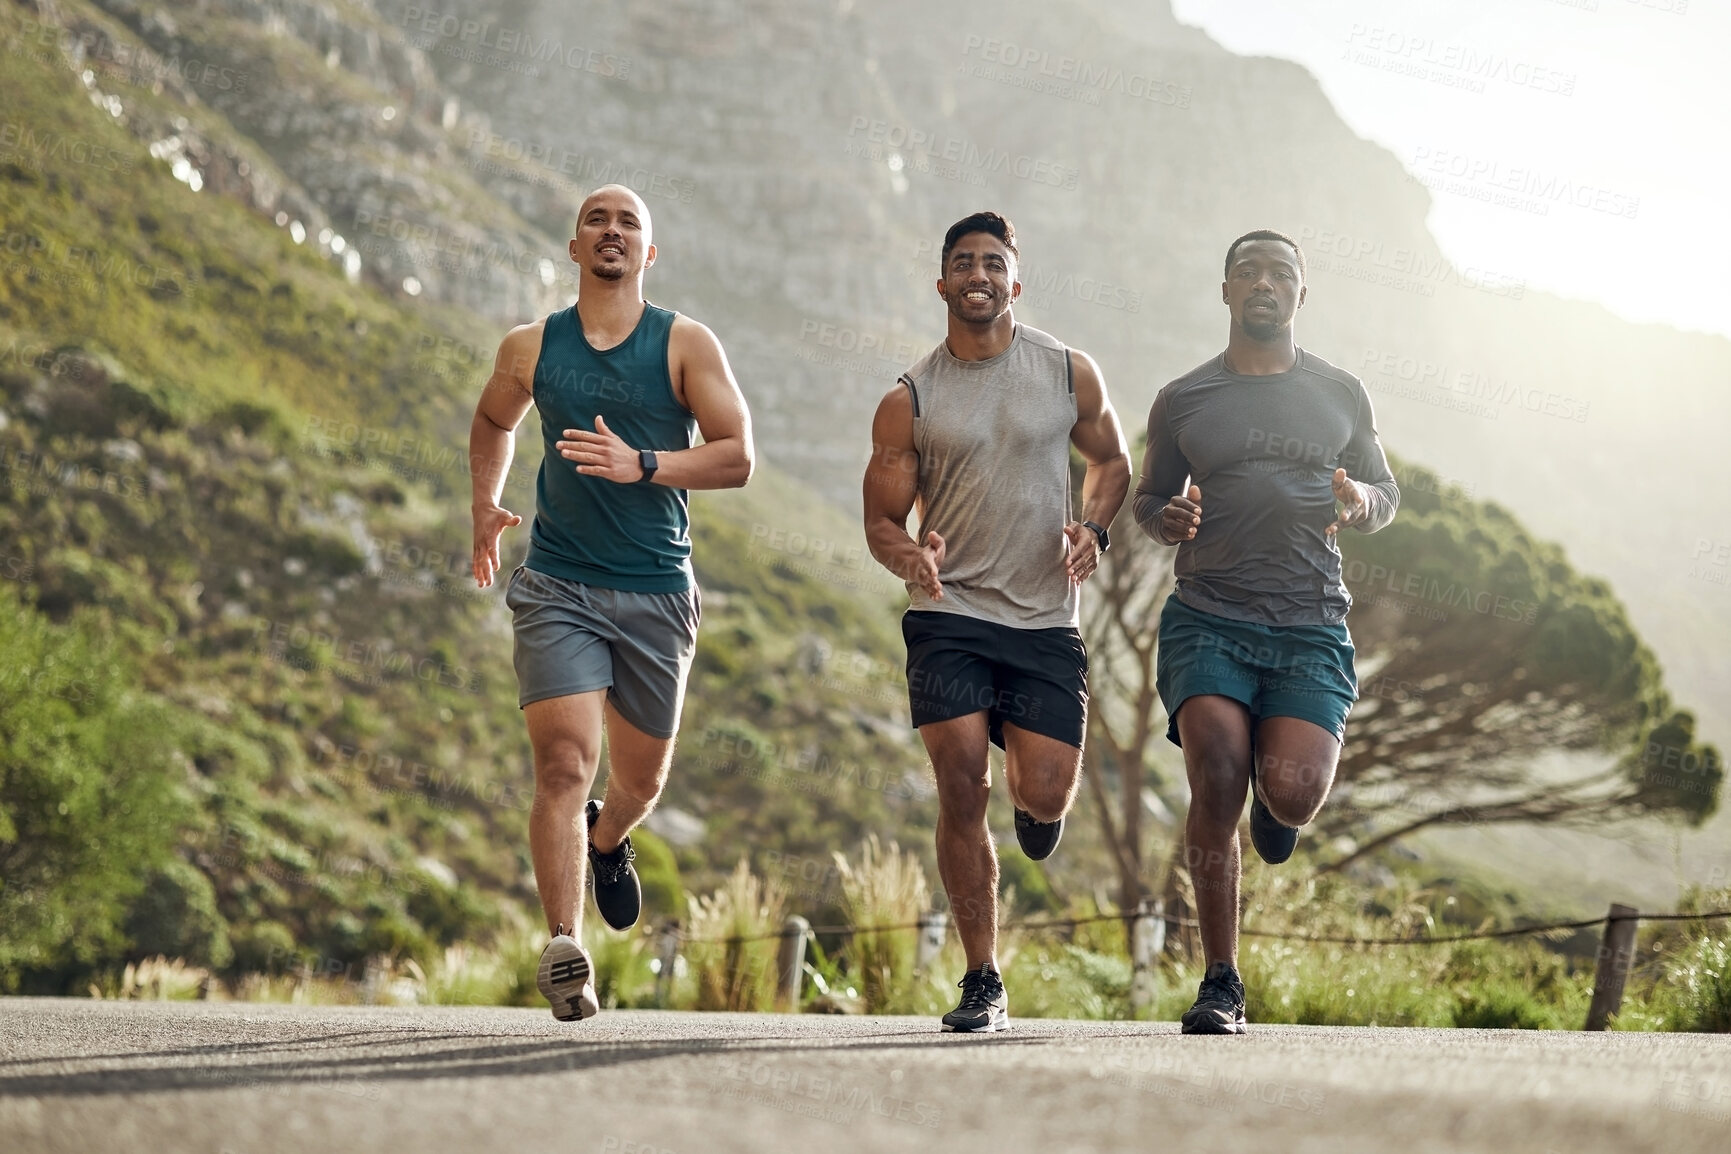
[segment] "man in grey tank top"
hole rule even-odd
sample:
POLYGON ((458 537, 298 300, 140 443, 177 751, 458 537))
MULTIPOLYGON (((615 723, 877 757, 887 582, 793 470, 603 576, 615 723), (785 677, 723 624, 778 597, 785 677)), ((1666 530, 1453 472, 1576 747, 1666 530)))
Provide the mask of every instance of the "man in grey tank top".
POLYGON ((955 223, 945 234, 937 292, 948 308, 948 338, 902 377, 880 404, 872 425, 873 453, 864 481, 865 532, 874 558, 906 581, 911 604, 903 620, 911 712, 933 764, 940 806, 937 834, 939 868, 967 957, 960 1005, 942 1018, 945 1031, 996 1031, 1007 1025, 1007 998, 995 961, 998 865, 986 818, 990 784, 988 742, 1003 748, 1018 841, 1031 859, 1043 859, 1055 849, 1079 779, 1087 706, 1087 657, 1078 628, 1078 588, 1095 570, 1129 485, 1127 445, 1094 360, 1013 319, 1012 306, 1021 289, 1013 226, 997 213, 980 212, 955 223), (1087 462, 1079 516, 1074 513, 1069 466, 1071 443, 1087 462), (909 537, 906 518, 918 507, 918 537, 909 537))

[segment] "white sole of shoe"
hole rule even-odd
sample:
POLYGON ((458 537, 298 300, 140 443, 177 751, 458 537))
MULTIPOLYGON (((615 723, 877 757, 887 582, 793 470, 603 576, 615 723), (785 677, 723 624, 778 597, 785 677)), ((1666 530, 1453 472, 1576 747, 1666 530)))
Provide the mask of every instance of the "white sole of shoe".
POLYGON ((1233 1022, 1223 1022, 1217 1019, 1209 1019, 1196 1022, 1181 1022, 1181 1033, 1191 1036, 1217 1036, 1242 1035, 1245 1031, 1245 1020, 1240 1018, 1233 1022))
POLYGON ((942 1032, 975 1033, 981 1033, 1000 1032, 1008 1029, 1009 1024, 1007 1014, 991 1018, 986 1025, 975 1027, 958 1027, 946 1023, 942 1023, 942 1032))
POLYGON ((537 974, 537 987, 550 1003, 553 1015, 561 1021, 574 1021, 594 1016, 600 1009, 592 981, 593 966, 587 951, 570 935, 560 935, 552 940, 542 953, 537 974))

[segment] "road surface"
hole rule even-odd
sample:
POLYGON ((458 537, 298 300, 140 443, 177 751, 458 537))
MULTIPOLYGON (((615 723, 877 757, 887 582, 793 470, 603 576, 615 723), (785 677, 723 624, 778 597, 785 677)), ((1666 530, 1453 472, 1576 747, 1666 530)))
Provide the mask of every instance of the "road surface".
POLYGON ((634 1154, 915 1151, 969 1154, 1165 1151, 1349 1154, 1356 1152, 1714 1152, 1731 1151, 1731 1038, 1707 1036, 1266 1026, 1236 1038, 1185 1038, 1172 1023, 1013 1020, 1011 1031, 991 1036, 941 1035, 931 1019, 610 1011, 581 1024, 556 1023, 546 1011, 469 1007, 400 1008, 0 999, 0 1151, 379 1152, 484 1151, 634 1154))

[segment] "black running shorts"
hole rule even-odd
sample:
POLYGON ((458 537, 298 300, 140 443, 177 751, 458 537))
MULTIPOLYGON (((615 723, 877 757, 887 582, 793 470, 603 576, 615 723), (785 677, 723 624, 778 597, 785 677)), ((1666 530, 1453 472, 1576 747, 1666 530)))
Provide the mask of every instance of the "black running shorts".
POLYGON ((907 646, 907 674, 912 724, 915 728, 985 710, 992 743, 1004 748, 1002 727, 1006 722, 1079 748, 1083 746, 1088 701, 1086 649, 1077 629, 1068 627, 1033 629, 1014 628, 957 613, 909 610, 903 617, 902 630, 907 646))

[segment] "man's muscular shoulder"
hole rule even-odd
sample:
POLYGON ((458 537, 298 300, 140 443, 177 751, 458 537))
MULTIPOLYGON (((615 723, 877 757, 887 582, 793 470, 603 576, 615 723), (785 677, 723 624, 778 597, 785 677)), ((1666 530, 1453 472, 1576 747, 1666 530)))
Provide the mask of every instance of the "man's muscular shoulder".
POLYGON ((1345 403, 1355 405, 1362 399, 1369 400, 1361 379, 1348 370, 1335 365, 1308 350, 1300 349, 1300 361, 1304 370, 1339 390, 1337 394, 1345 403))
POLYGON ((503 375, 516 382, 526 392, 532 393, 535 370, 539 359, 545 327, 545 318, 539 318, 512 328, 502 340, 495 368, 495 375, 503 375))
POLYGON ((1190 386, 1207 380, 1223 370, 1224 364, 1224 352, 1215 355, 1167 384, 1163 390, 1169 393, 1176 393, 1190 386))
POLYGON ((675 312, 669 331, 669 358, 704 354, 720 346, 719 340, 708 326, 683 313, 675 312))
POLYGON ((675 312, 669 329, 667 353, 667 364, 670 381, 677 402, 689 411, 691 407, 686 396, 687 374, 691 369, 717 365, 723 362, 724 355, 719 339, 707 326, 683 313, 675 312))

